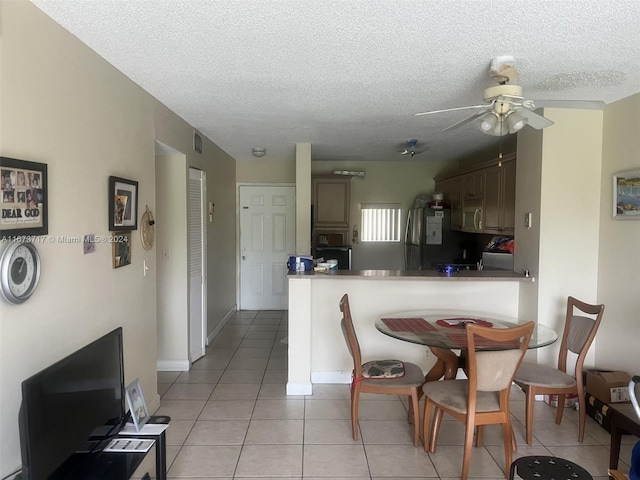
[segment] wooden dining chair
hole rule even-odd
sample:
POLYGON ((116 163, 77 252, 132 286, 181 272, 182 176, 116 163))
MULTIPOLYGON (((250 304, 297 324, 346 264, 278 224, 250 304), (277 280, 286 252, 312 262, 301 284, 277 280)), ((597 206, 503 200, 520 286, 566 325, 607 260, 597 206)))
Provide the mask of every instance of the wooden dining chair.
POLYGON ((465 424, 465 437, 461 480, 468 479, 474 431, 477 427, 489 424, 502 424, 505 460, 505 474, 509 469, 512 458, 514 441, 511 420, 509 398, 513 378, 526 352, 535 323, 529 322, 523 325, 506 329, 486 327, 470 324, 466 326, 467 346, 467 379, 445 380, 425 383, 422 388, 425 398, 423 425, 425 451, 435 452, 443 414, 445 413, 465 424), (435 406, 430 434, 428 428, 431 412, 435 406))
POLYGON ((424 383, 424 373, 418 365, 398 360, 373 360, 362 364, 362 356, 351 315, 348 295, 344 294, 339 304, 342 314, 341 327, 354 365, 352 374, 351 393, 351 415, 353 439, 358 441, 358 411, 360 394, 365 393, 396 395, 406 395, 409 399, 409 408, 408 415, 409 421, 414 427, 414 447, 419 446, 420 423, 419 418, 419 401, 422 396, 421 387, 424 383))
POLYGON ((558 359, 557 368, 525 362, 520 367, 513 381, 522 388, 526 396, 526 440, 528 444, 532 445, 533 419, 535 395, 558 395, 558 403, 555 422, 560 425, 564 409, 566 394, 572 394, 577 395, 579 406, 579 430, 578 441, 583 442, 586 418, 586 407, 583 380, 583 366, 586 355, 600 325, 605 307, 601 304, 597 305, 588 304, 569 296, 567 302, 566 319, 558 359), (567 372, 568 351, 577 355, 575 367, 572 373, 567 372))

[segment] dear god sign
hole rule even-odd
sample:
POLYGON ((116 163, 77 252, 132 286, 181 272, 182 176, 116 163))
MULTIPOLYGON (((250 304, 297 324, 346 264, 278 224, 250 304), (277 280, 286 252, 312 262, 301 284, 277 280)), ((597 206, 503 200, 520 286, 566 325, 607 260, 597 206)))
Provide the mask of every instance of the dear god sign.
POLYGON ((1 217, 3 220, 8 219, 22 219, 37 218, 40 216, 40 212, 39 208, 3 208, 1 217))

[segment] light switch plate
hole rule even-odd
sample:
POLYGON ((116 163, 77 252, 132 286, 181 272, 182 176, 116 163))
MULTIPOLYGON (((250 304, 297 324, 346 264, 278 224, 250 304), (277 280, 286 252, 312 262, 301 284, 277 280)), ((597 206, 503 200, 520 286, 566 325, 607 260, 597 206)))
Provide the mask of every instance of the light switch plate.
POLYGON ((531 228, 532 226, 532 214, 533 213, 529 212, 525 214, 525 219, 524 224, 526 228, 531 228))

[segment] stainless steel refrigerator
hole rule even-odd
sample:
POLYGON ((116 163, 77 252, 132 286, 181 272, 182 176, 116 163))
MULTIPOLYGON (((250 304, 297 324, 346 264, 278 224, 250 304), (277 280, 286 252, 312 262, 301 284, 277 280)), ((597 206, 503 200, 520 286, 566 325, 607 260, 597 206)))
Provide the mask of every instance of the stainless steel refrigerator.
POLYGON ((457 262, 464 257, 463 250, 467 250, 469 243, 474 240, 468 233, 451 230, 451 210, 447 208, 436 209, 428 206, 423 208, 414 208, 409 210, 406 227, 404 244, 405 252, 405 270, 423 270, 437 269, 439 264, 457 262))

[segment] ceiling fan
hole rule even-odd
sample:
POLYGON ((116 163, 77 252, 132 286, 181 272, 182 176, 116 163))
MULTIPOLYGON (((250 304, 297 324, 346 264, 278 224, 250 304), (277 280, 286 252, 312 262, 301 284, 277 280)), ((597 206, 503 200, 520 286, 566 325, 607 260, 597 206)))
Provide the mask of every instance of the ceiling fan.
POLYGON ((448 131, 459 127, 477 119, 480 130, 489 135, 500 136, 515 133, 527 125, 536 129, 542 129, 554 124, 554 122, 532 111, 536 108, 532 100, 525 100, 522 94, 522 88, 518 83, 519 77, 515 65, 515 59, 511 56, 502 56, 492 59, 488 75, 499 84, 488 88, 484 90, 484 98, 485 104, 424 112, 413 114, 417 116, 462 110, 475 109, 480 111, 442 130, 448 131))
POLYGON ((402 155, 409 155, 412 157, 425 151, 429 149, 429 147, 425 146, 421 148, 418 148, 418 139, 410 139, 404 144, 403 150, 398 151, 402 155))

